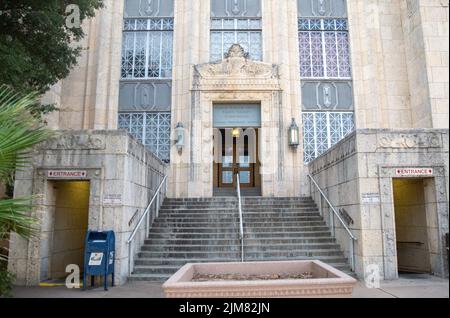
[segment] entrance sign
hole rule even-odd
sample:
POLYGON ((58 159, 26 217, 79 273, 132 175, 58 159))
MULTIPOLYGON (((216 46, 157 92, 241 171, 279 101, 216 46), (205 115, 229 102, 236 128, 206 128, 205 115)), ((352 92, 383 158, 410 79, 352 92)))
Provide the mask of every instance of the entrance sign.
POLYGON ((431 168, 396 168, 396 175, 399 176, 430 176, 434 174, 434 170, 431 168))
POLYGON ((62 179, 73 178, 86 178, 87 176, 87 171, 83 170, 49 170, 47 174, 48 179, 49 178, 54 178, 58 179, 58 178, 62 179))
POLYGON ((215 128, 257 128, 261 127, 261 108, 259 104, 215 104, 213 113, 214 125, 215 128))

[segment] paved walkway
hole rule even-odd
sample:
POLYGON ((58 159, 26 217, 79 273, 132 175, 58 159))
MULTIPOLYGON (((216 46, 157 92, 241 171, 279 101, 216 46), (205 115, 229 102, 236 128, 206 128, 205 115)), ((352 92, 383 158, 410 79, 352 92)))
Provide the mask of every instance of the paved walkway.
MULTIPOLYGON (((427 275, 404 275, 395 281, 388 281, 382 282, 379 289, 370 289, 366 288, 363 282, 358 282, 353 294, 353 298, 449 298, 449 280, 427 275)), ((154 284, 141 282, 127 284, 123 286, 111 288, 107 293, 101 288, 87 291, 83 291, 74 289, 70 290, 64 287, 16 287, 13 291, 14 297, 21 298, 162 298, 164 295, 160 284, 154 284)))

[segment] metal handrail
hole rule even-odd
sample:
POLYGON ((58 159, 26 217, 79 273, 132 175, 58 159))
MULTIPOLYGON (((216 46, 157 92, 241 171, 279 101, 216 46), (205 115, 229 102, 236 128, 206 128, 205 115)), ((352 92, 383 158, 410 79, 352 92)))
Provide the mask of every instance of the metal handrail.
POLYGON ((237 178, 237 186, 238 206, 239 211, 240 227, 240 231, 241 249, 241 262, 244 262, 244 236, 243 221, 242 204, 240 186, 240 180, 239 173, 236 174, 237 178))
POLYGON ((160 198, 160 191, 165 183, 167 187, 167 176, 164 177, 154 194, 143 214, 140 218, 134 229, 131 234, 127 241, 129 254, 129 275, 131 275, 133 271, 133 261, 132 244, 137 233, 145 218, 146 220, 146 235, 148 234, 149 226, 149 222, 148 217, 152 206, 155 201, 157 202, 156 207, 156 217, 158 217, 160 198))
MULTIPOLYGON (((351 262, 352 270, 356 269, 355 268, 354 246, 354 242, 358 240, 357 239, 342 219, 336 209, 322 190, 311 174, 308 174, 308 176, 317 189, 321 196, 322 197, 324 198, 326 202, 329 206, 331 210, 340 222, 348 234, 351 241, 350 247, 351 251, 350 250, 351 262)), ((330 221, 330 226, 333 226, 333 233, 335 237, 334 226, 334 218, 333 221, 330 221)), ((322 210, 321 203, 320 205, 320 209, 322 210)))

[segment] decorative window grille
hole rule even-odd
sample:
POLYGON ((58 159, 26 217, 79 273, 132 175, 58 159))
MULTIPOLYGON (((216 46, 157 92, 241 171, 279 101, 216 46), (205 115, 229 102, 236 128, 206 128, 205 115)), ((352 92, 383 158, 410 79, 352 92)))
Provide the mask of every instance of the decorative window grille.
POLYGON ((300 66, 300 73, 303 78, 324 78, 351 79, 351 68, 349 44, 348 27, 347 19, 333 19, 303 18, 298 20, 299 36, 300 66))
POLYGON ((262 21, 258 18, 248 19, 250 18, 215 18, 211 20, 211 46, 210 57, 212 61, 222 60, 229 49, 234 44, 240 44, 244 49, 244 51, 249 53, 249 57, 254 60, 261 61, 262 59, 262 21))
POLYGON ((146 113, 142 112, 140 113, 119 113, 119 128, 127 131, 144 145, 152 152, 165 162, 169 162, 170 158, 170 143, 171 121, 171 114, 164 112, 148 112, 146 113))
POLYGON ((303 128, 304 150, 304 162, 309 163, 332 147, 349 134, 355 129, 353 112, 303 112, 303 128))
POLYGON ((172 78, 173 40, 174 18, 146 18, 144 19, 124 19, 124 26, 121 75, 122 79, 141 79, 164 78, 172 78))

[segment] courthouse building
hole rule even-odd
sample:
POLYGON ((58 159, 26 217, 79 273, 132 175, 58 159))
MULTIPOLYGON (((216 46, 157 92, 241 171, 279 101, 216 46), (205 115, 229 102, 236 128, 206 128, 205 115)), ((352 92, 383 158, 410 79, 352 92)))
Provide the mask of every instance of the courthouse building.
MULTIPOLYGON (((359 278, 376 269, 382 279, 396 279, 401 271, 425 272, 444 277, 448 275, 447 251, 449 180, 448 151, 449 89, 448 72, 449 8, 446 0, 105 0, 105 7, 83 25, 86 35, 80 44, 83 52, 71 74, 52 88, 43 100, 57 104, 58 110, 47 117, 48 126, 58 131, 58 136, 36 148, 32 167, 16 175, 15 196, 37 194, 35 215, 41 219, 40 237, 29 241, 12 236, 9 269, 17 275, 19 284, 34 285, 46 280, 64 277, 66 265, 73 263, 82 265, 85 230, 114 230, 116 234, 116 279, 122 284, 144 266, 145 252, 139 252, 152 227, 152 222, 136 227, 155 193, 159 193, 157 205, 180 202, 228 203, 236 200, 238 183, 244 198, 264 207, 264 201, 280 205, 310 199, 350 268, 359 278), (130 249, 129 240, 135 228, 139 238, 130 249)), ((305 247, 306 240, 291 240, 292 250, 278 259, 305 259, 316 257, 313 250, 303 256, 293 253, 305 247)), ((274 222, 265 225, 267 231, 275 225, 279 236, 290 226, 274 222)), ((220 232, 220 218, 215 218, 216 231, 220 232)), ((300 227, 295 233, 309 230, 300 227)))

